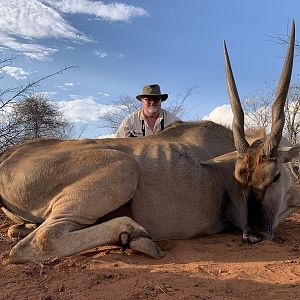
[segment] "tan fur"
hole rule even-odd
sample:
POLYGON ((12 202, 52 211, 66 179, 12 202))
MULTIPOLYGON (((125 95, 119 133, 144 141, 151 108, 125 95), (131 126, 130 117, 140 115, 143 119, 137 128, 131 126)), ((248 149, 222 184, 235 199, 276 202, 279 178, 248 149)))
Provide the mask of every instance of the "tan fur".
POLYGON ((253 127, 255 128, 250 128, 245 132, 246 138, 249 144, 251 145, 255 140, 262 139, 266 137, 266 133, 265 128, 261 127, 253 127))
POLYGON ((263 190, 270 184, 275 174, 276 170, 276 160, 264 157, 263 150, 259 147, 250 147, 246 152, 243 158, 237 160, 235 170, 235 176, 238 181, 243 184, 257 188, 263 190))

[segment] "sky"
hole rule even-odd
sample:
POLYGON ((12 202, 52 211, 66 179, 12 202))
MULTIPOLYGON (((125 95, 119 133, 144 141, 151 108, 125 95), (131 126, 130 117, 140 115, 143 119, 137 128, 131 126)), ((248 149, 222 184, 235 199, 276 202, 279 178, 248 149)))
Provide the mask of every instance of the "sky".
MULTIPOLYGON (((163 93, 170 94, 166 104, 185 94, 186 89, 194 87, 192 95, 186 100, 183 120, 211 119, 230 123, 232 115, 230 110, 225 78, 223 51, 223 41, 226 40, 228 50, 239 93, 241 99, 262 88, 264 83, 278 82, 287 46, 275 43, 270 36, 288 35, 293 18, 296 26, 296 40, 300 40, 300 0, 254 0, 250 1, 230 0, 151 0, 127 1, 57 0, 0 0, 0 52, 3 57, 15 56, 13 63, 2 70, 3 76, 0 81, 0 90, 23 85, 28 82, 56 72, 66 67, 73 66, 79 67, 42 81, 35 92, 44 93, 57 104, 65 114, 67 119, 75 125, 74 137, 94 138, 111 134, 111 129, 103 127, 99 117, 107 112, 113 110, 112 103, 120 97, 127 95, 134 97, 140 93, 144 85, 159 84, 163 93)), ((293 81, 299 74, 300 56, 296 56, 293 73, 293 81)))

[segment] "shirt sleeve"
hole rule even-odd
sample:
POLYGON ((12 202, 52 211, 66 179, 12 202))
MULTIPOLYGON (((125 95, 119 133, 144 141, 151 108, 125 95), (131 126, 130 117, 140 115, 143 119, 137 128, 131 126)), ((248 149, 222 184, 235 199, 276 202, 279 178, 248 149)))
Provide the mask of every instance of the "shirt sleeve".
POLYGON ((175 115, 174 118, 174 122, 177 121, 182 121, 179 117, 175 115))
POLYGON ((181 121, 181 119, 175 115, 169 112, 170 111, 164 111, 166 112, 165 125, 168 126, 177 121, 181 121))
POLYGON ((129 137, 130 133, 129 125, 128 122, 128 118, 125 118, 120 125, 116 133, 116 137, 119 138, 124 138, 129 137))

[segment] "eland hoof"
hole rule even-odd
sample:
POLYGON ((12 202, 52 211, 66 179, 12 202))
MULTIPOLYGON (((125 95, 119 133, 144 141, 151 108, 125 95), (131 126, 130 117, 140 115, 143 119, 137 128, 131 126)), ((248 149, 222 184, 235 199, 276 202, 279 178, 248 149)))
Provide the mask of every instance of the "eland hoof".
POLYGON ((132 240, 130 243, 130 248, 135 252, 147 255, 153 258, 158 259, 162 258, 165 254, 151 239, 147 238, 137 238, 139 239, 132 240))
POLYGON ((243 237, 243 242, 246 243, 251 244, 255 244, 263 240, 262 236, 251 234, 245 234, 244 232, 243 237))

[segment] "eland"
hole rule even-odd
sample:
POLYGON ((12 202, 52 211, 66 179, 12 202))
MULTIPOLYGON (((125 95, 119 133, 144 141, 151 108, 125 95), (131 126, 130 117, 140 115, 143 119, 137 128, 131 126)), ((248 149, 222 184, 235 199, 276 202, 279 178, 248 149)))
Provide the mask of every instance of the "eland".
POLYGON ((284 106, 288 91, 292 71, 295 31, 293 23, 286 57, 272 110, 272 131, 264 138, 249 144, 244 134, 244 116, 234 79, 225 43, 224 47, 227 83, 231 105, 234 116, 232 130, 208 121, 188 123, 180 122, 155 135, 135 139, 73 140, 45 139, 26 142, 7 150, 0 158, 0 205, 5 214, 16 224, 9 228, 8 235, 17 242, 10 252, 9 259, 14 263, 24 263, 28 261, 39 261, 68 256, 97 246, 115 244, 158 259, 164 255, 154 241, 165 239, 189 239, 205 234, 219 233, 233 224, 242 230, 244 242, 254 243, 267 239, 272 239, 274 231, 280 220, 284 219, 299 202, 299 191, 293 188, 290 176, 284 164, 299 155, 300 146, 281 148, 280 143, 285 120, 284 106))

